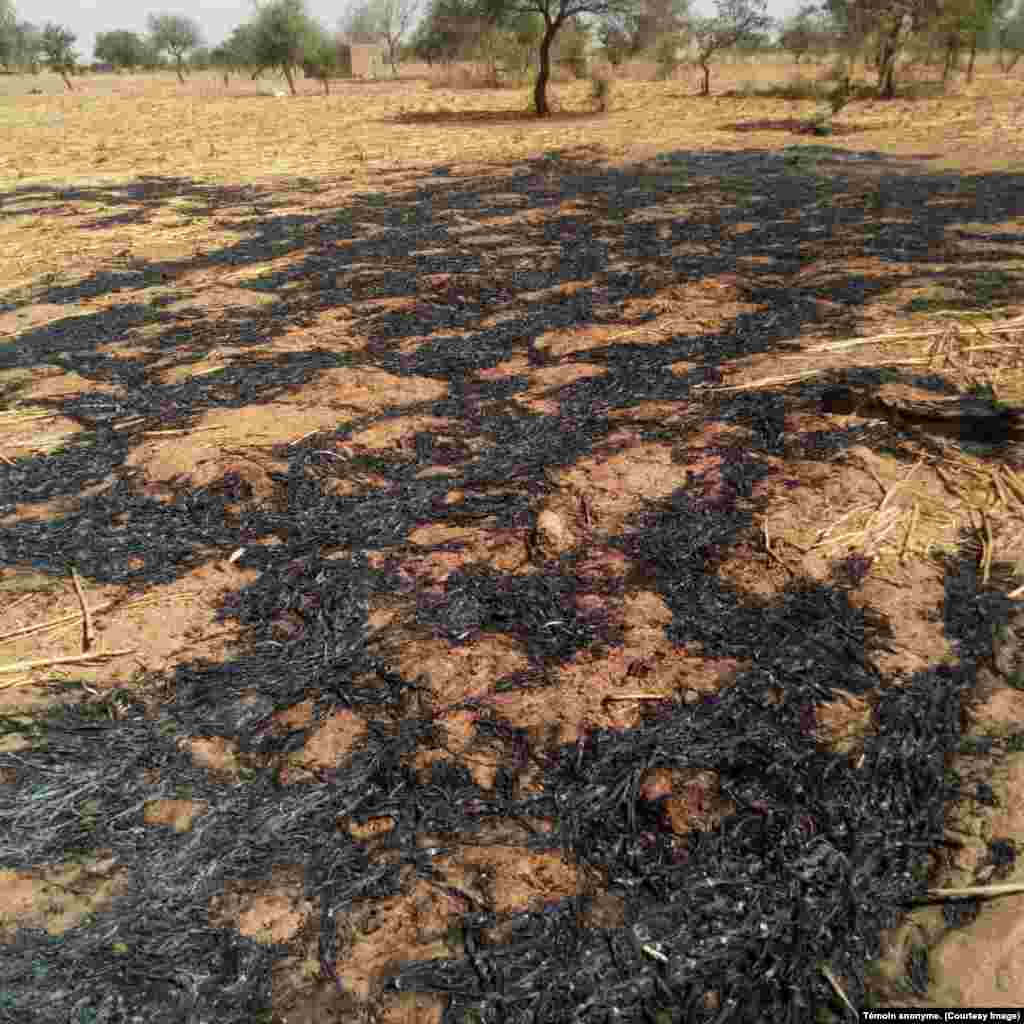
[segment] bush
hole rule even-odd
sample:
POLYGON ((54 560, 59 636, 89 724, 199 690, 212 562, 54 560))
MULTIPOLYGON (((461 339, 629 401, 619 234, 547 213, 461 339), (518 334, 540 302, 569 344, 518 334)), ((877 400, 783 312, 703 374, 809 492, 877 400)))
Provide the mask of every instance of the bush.
POLYGON ((612 94, 612 81, 605 75, 594 73, 590 77, 591 89, 591 98, 595 101, 599 112, 604 113, 608 110, 611 102, 612 94))
POLYGON ((659 44, 655 54, 658 67, 656 75, 657 80, 664 81, 672 78, 680 63, 677 56, 678 42, 675 36, 670 36, 663 39, 659 44))

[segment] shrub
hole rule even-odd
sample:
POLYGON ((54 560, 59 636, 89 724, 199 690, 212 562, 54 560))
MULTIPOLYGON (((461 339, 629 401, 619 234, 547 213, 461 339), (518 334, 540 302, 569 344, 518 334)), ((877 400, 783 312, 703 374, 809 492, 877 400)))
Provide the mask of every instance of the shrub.
POLYGON ((658 68, 656 75, 657 80, 664 81, 671 78, 681 63, 677 57, 678 41, 674 35, 663 39, 659 44, 655 54, 658 68))
POLYGON ((606 76, 601 74, 593 73, 590 78, 591 88, 591 98, 595 101, 599 112, 604 113, 608 110, 611 102, 612 94, 612 81, 606 76))

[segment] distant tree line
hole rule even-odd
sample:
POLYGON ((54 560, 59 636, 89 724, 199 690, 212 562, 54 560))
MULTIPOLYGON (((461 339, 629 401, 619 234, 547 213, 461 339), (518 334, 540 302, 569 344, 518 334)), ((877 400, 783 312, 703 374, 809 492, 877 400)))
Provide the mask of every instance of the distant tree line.
MULTIPOLYGON (((687 0, 352 0, 333 34, 310 15, 303 0, 256 0, 256 12, 217 47, 206 47, 199 25, 189 17, 168 13, 150 14, 146 35, 122 29, 96 35, 94 59, 118 70, 172 68, 182 83, 191 69, 216 69, 228 84, 231 74, 244 72, 254 78, 271 69, 281 74, 293 95, 298 69, 321 82, 326 93, 331 79, 351 73, 351 47, 370 42, 380 47, 395 74, 402 61, 422 61, 431 65, 470 60, 488 67, 495 84, 504 76, 533 77, 533 105, 539 116, 549 113, 547 89, 556 64, 583 76, 594 57, 614 66, 633 58, 654 59, 666 77, 685 59, 701 69, 701 93, 710 92, 711 63, 724 52, 787 51, 795 61, 837 59, 846 82, 858 60, 877 78, 877 95, 892 98, 897 89, 898 57, 905 56, 941 67, 944 80, 961 70, 971 79, 979 52, 994 52, 1001 68, 1009 73, 1024 56, 1024 0, 829 0, 806 4, 779 24, 765 14, 765 0, 715 0, 715 16, 695 17, 687 0)), ((37 70, 44 65, 60 75, 69 89, 79 68, 73 32, 57 24, 38 27, 18 19, 12 0, 0 0, 0 65, 5 70, 37 70)))

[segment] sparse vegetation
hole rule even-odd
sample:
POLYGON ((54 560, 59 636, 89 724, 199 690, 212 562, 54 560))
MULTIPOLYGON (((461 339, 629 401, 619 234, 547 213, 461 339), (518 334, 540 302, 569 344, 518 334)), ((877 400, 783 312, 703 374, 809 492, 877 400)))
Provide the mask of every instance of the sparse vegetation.
POLYGON ((611 80, 607 75, 599 73, 593 73, 590 79, 591 85, 591 97, 595 102, 599 112, 604 113, 608 111, 611 101, 613 89, 611 80))

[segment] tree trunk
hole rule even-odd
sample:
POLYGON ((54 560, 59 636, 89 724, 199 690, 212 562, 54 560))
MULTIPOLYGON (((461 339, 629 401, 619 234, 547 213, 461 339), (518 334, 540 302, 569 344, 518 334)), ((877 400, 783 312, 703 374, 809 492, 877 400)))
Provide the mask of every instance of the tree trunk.
POLYGON ((180 56, 176 63, 176 71, 178 79, 180 84, 185 84, 185 80, 182 69, 182 62, 180 56))
POLYGON ((321 79, 324 90, 324 95, 329 97, 329 76, 325 73, 321 79))
POLYGON ((69 91, 75 91, 72 83, 70 80, 66 70, 61 70, 60 74, 66 86, 69 91))
POLYGON ((942 79, 943 83, 946 83, 952 71, 959 70, 959 40, 955 35, 951 35, 947 42, 947 49, 942 79))
POLYGON ((547 100, 547 87, 550 76, 550 52, 556 34, 561 26, 562 22, 556 19, 555 21, 547 22, 545 32, 540 44, 539 59, 539 68, 534 90, 534 108, 538 117, 548 116, 550 112, 547 100))
POLYGON ((709 95, 710 87, 710 68, 706 58, 702 58, 700 61, 700 65, 702 69, 703 78, 700 95, 705 97, 709 95))
POLYGON ((229 74, 227 71, 223 71, 223 80, 225 88, 227 88, 229 84, 229 74))
POLYGON ((888 34, 883 39, 878 56, 878 89, 880 98, 893 99, 895 92, 895 68, 898 49, 898 37, 901 26, 897 25, 889 30, 888 34))
POLYGON ((978 33, 974 31, 972 38, 970 54, 967 72, 966 74, 967 82, 971 83, 973 79, 975 62, 978 43, 978 33))
POLYGON ((889 57, 880 70, 880 84, 879 89, 881 98, 886 99, 890 99, 894 98, 895 92, 895 61, 894 57, 889 57))
POLYGON ((293 97, 297 95, 296 90, 293 73, 291 65, 286 63, 283 67, 283 71, 289 87, 290 92, 293 97))

